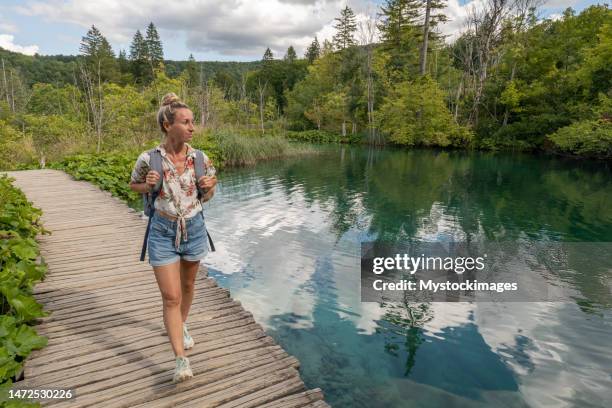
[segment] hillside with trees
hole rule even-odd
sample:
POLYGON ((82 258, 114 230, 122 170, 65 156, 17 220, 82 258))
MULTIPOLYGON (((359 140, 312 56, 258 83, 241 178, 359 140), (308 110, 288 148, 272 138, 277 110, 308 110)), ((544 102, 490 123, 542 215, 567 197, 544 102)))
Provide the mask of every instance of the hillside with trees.
POLYGON ((82 38, 78 56, 27 56, 0 49, 0 159, 5 169, 19 164, 58 160, 73 153, 121 151, 142 146, 160 138, 153 118, 162 95, 172 90, 192 106, 202 134, 230 133, 252 138, 279 134, 298 141, 350 141, 381 145, 528 151, 543 150, 562 154, 609 159, 612 155, 611 94, 612 62, 612 14, 607 5, 591 6, 578 14, 568 8, 560 19, 538 19, 537 3, 532 0, 487 0, 482 8, 471 10, 463 29, 452 42, 440 32, 447 19, 444 0, 386 0, 379 10, 360 22, 349 5, 339 11, 334 23, 335 35, 328 39, 314 38, 301 57, 291 45, 283 55, 275 55, 270 48, 263 50, 261 60, 252 62, 200 62, 188 55, 185 61, 164 60, 164 46, 153 22, 135 32, 128 50, 114 50, 102 32, 93 25, 82 38))

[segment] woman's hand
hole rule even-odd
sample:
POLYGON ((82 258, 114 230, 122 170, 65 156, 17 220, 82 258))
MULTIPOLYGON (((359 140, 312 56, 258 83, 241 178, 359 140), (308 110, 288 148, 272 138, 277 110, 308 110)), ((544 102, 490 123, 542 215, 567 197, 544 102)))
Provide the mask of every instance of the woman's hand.
POLYGON ((198 187, 206 191, 215 187, 217 183, 217 179, 216 176, 202 176, 198 181, 198 187))
POLYGON ((151 170, 147 173, 146 178, 146 183, 148 187, 149 185, 149 190, 152 190, 160 179, 160 177, 159 173, 153 170, 151 170))

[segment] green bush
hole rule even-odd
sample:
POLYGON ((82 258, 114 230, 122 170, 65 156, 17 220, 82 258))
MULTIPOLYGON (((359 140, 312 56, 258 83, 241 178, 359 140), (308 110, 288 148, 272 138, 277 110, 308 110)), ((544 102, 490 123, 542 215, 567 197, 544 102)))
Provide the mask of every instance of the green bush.
POLYGON ((37 154, 34 148, 34 144, 31 136, 21 134, 23 133, 14 127, 9 125, 6 121, 0 120, 0 170, 11 170, 20 165, 30 166, 37 163, 37 154))
POLYGON ((37 335, 35 330, 27 324, 35 319, 46 315, 41 306, 31 294, 34 283, 41 280, 46 272, 46 267, 38 262, 39 250, 35 238, 38 233, 48 233, 39 222, 42 212, 31 205, 21 191, 12 186, 11 179, 3 175, 0 179, 0 389, 10 385, 21 369, 23 362, 32 350, 44 347, 47 343, 47 338, 37 335))
POLYGON ((51 168, 62 170, 70 174, 77 180, 84 180, 92 183, 120 198, 132 204, 136 204, 140 199, 140 195, 129 188, 129 184, 131 173, 139 152, 134 151, 129 153, 87 154, 70 156, 65 158, 61 161, 50 165, 51 168))
POLYGON ((578 155, 608 159, 612 158, 612 123, 608 120, 603 119, 599 120, 590 120, 578 122, 560 129, 548 137, 556 149, 562 152, 578 155))
POLYGON ((457 124, 446 105, 445 94, 435 81, 427 76, 413 81, 406 81, 398 83, 391 91, 375 114, 376 122, 383 134, 387 135, 390 142, 401 146, 438 146, 442 147, 453 146, 467 146, 472 138, 472 132, 466 128, 457 124))
POLYGON ((88 143, 88 133, 86 124, 80 121, 75 117, 67 115, 42 115, 26 114, 23 118, 25 133, 30 136, 36 149, 36 152, 48 162, 53 161, 65 156, 87 149, 87 145, 92 145, 93 141, 88 143))
POLYGON ((551 114, 543 114, 530 117, 517 122, 511 123, 498 129, 489 137, 487 125, 479 127, 479 134, 484 135, 478 143, 478 147, 487 149, 516 150, 531 150, 542 146, 545 136, 570 123, 569 119, 563 116, 551 114))
POLYGON ((200 130, 194 134, 191 144, 194 148, 201 150, 206 153, 206 154, 213 163, 213 164, 218 171, 223 168, 225 164, 225 160, 218 144, 214 138, 212 132, 208 130, 200 130))
POLYGON ((362 142, 362 134, 348 134, 344 137, 340 134, 330 132, 323 130, 307 130, 305 131, 288 131, 285 136, 288 140, 312 143, 358 143, 362 142))

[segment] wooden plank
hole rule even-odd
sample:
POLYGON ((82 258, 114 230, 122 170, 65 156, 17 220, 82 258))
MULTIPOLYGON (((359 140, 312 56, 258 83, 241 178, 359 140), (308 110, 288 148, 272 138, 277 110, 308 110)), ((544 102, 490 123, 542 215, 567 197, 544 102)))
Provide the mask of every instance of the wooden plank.
MULTIPOLYGON (((94 243, 100 240, 118 238, 124 239, 127 238, 132 238, 134 239, 143 238, 145 230, 135 229, 137 230, 128 231, 121 233, 114 233, 111 231, 96 231, 96 234, 88 237, 86 235, 87 243, 90 244, 94 243)), ((49 235, 40 235, 36 238, 41 244, 45 245, 48 243, 58 245, 72 245, 83 241, 83 237, 67 234, 62 237, 57 237, 59 236, 51 234, 49 235)))
POLYGON ((125 240, 118 240, 116 237, 115 240, 108 240, 105 244, 85 245, 78 245, 80 246, 69 245, 62 248, 53 248, 53 251, 41 250, 41 255, 44 256, 46 262, 51 263, 55 261, 75 257, 73 256, 92 257, 98 254, 103 254, 110 250, 122 249, 121 248, 140 251, 142 244, 142 240, 137 241, 133 239, 125 240))
MULTIPOLYGON (((58 352, 75 349, 82 346, 85 348, 95 344, 115 344, 113 342, 130 341, 135 337, 147 335, 166 335, 163 322, 145 325, 134 323, 121 327, 122 337, 118 339, 109 339, 109 335, 104 331, 92 332, 88 335, 84 334, 70 335, 59 338, 54 336, 50 338, 47 347, 41 350, 34 350, 30 356, 32 361, 40 356, 46 356, 58 352)), ((206 328, 205 333, 211 332, 212 333, 222 330, 240 326, 247 325, 254 322, 252 315, 245 311, 240 313, 219 317, 215 319, 202 322, 189 321, 189 329, 202 327, 206 328)), ((224 333, 218 333, 220 337, 224 333)))
MULTIPOLYGON (((141 371, 127 371, 122 374, 88 386, 79 387, 80 394, 78 401, 80 406, 95 406, 103 402, 105 407, 120 406, 132 406, 156 399, 180 391, 185 392, 184 386, 180 388, 170 382, 174 366, 172 360, 166 364, 153 367, 155 371, 147 371, 145 376, 141 371)), ((220 381, 232 376, 242 375, 246 372, 252 375, 258 370, 287 369, 289 360, 282 350, 274 351, 258 349, 246 352, 239 355, 233 355, 231 360, 218 358, 203 362, 192 363, 192 369, 195 378, 188 382, 196 382, 201 386, 220 381)))
MULTIPOLYGON (((137 343, 140 349, 145 349, 156 346, 166 346, 170 343, 168 337, 160 332, 128 338, 124 337, 112 339, 112 346, 105 342, 94 344, 89 348, 81 347, 80 351, 67 350, 63 352, 52 354, 48 354, 31 360, 28 365, 31 370, 57 362, 60 364, 69 359, 74 359, 79 357, 78 364, 100 360, 128 353, 134 350, 134 343, 137 343)), ((241 338, 245 339, 249 336, 259 336, 263 333, 257 325, 253 323, 245 326, 240 326, 231 330, 227 329, 223 334, 225 338, 241 335, 241 338)), ((218 333, 210 334, 203 330, 190 330, 194 340, 207 346, 218 336, 218 333)))
MULTIPOLYGON (((129 313, 121 313, 88 319, 81 321, 63 321, 44 323, 37 326, 44 335, 48 335, 51 333, 63 332, 67 329, 72 329, 82 331, 98 330, 102 327, 106 328, 120 326, 124 322, 131 319, 136 320, 156 318, 162 314, 162 305, 160 301, 157 309, 150 309, 145 312, 129 313)), ((232 313, 241 308, 240 302, 232 300, 228 302, 206 307, 200 307, 197 305, 192 306, 193 320, 219 313, 232 313)))
POLYGON ((221 408, 248 408, 257 407, 262 404, 276 400, 293 393, 302 391, 305 387, 301 380, 295 376, 285 381, 260 390, 223 404, 218 406, 221 408))
MULTIPOLYGON (((78 302, 82 302, 88 299, 103 298, 111 300, 113 296, 120 298, 128 294, 132 296, 135 291, 134 289, 138 289, 138 294, 160 293, 156 282, 148 282, 146 283, 140 282, 129 286, 114 287, 96 290, 97 291, 75 291, 65 292, 58 291, 50 293, 38 294, 35 296, 38 301, 43 302, 51 308, 55 305, 61 305, 78 302)), ((223 292, 229 294, 228 290, 217 286, 212 279, 206 277, 204 270, 200 269, 195 284, 196 291, 203 291, 209 293, 223 292)))
MULTIPOLYGON (((65 325, 73 323, 81 325, 85 325, 94 320, 100 318, 121 315, 126 316, 139 315, 141 312, 150 310, 154 308, 161 308, 163 303, 160 295, 159 298, 153 298, 146 302, 138 302, 123 304, 113 308, 104 308, 97 305, 94 313, 89 310, 85 310, 79 313, 57 314, 53 313, 42 321, 47 328, 54 327, 54 323, 61 325, 65 325)), ((201 310, 217 310, 222 307, 231 307, 236 305, 235 301, 228 297, 224 296, 211 299, 205 298, 202 294, 198 294, 194 299, 193 309, 201 310)))
POLYGON ((209 389, 205 391, 208 395, 198 398, 183 398, 182 401, 178 401, 177 405, 183 407, 200 407, 204 406, 215 407, 220 406, 231 401, 289 379, 293 379, 292 383, 297 384, 302 383, 294 369, 290 368, 285 370, 269 372, 262 376, 256 377, 246 381, 239 382, 231 381, 227 381, 223 389, 209 389), (213 390, 217 392, 209 394, 213 390))
MULTIPOLYGON (((143 285, 143 281, 131 283, 130 285, 124 285, 116 287, 98 289, 94 292, 87 291, 83 290, 75 291, 71 289, 67 290, 62 288, 58 288, 51 293, 40 293, 36 294, 36 298, 40 301, 44 301, 52 299, 64 299, 71 298, 76 295, 91 293, 102 294, 107 294, 111 292, 116 292, 117 290, 124 291, 132 291, 133 289, 143 285)), ((208 277, 203 278, 199 278, 196 280, 196 284, 201 285, 204 281, 211 282, 216 286, 213 279, 208 277)))
MULTIPOLYGON (((102 298, 93 300, 97 308, 103 311, 107 311, 115 307, 125 310, 126 307, 138 306, 139 308, 148 307, 152 304, 158 305, 161 300, 161 295, 159 290, 150 290, 150 291, 131 296, 126 300, 119 298, 102 298)), ((52 313, 50 317, 41 319, 44 322, 59 320, 66 318, 72 318, 85 315, 92 316, 91 308, 86 304, 72 302, 67 304, 55 305, 47 303, 45 305, 52 313)), ((218 289, 200 290, 196 287, 194 291, 194 303, 198 302, 207 303, 207 302, 229 298, 229 292, 218 289)))
POLYGON ((329 406, 325 401, 320 400, 312 403, 306 406, 306 407, 311 408, 330 408, 330 404, 329 406))
MULTIPOLYGON (((137 341, 155 337, 164 337, 164 341, 169 342, 164 328, 160 325, 159 330, 126 330, 122 329, 123 336, 110 339, 107 333, 99 336, 86 338, 80 338, 75 342, 66 344, 65 342, 46 347, 43 354, 41 350, 37 350, 37 353, 30 356, 29 367, 40 365, 42 361, 53 361, 90 353, 101 350, 109 350, 114 348, 121 347, 128 343, 133 343, 137 341)), ((249 326, 256 322, 252 317, 248 317, 219 324, 202 326, 190 325, 190 330, 195 339, 199 342, 205 342, 210 340, 215 336, 228 336, 256 328, 249 326), (218 332, 223 330, 223 334, 218 332)))
POLYGON ((318 387, 317 389, 309 390, 300 393, 294 394, 275 400, 259 405, 260 408, 300 408, 312 403, 323 399, 323 393, 318 387))
MULTIPOLYGON (((47 385, 70 383, 77 387, 93 383, 119 374, 127 370, 131 371, 141 367, 157 366, 161 364, 169 364, 174 361, 170 345, 168 343, 141 350, 136 348, 131 352, 101 360, 89 361, 85 358, 77 357, 83 361, 82 365, 73 361, 64 362, 60 368, 57 364, 37 367, 36 377, 30 375, 26 371, 25 378, 32 377, 32 383, 40 386, 47 385)), ((206 350, 192 350, 188 355, 189 359, 195 361, 230 355, 237 352, 262 348, 274 345, 273 339, 259 332, 248 335, 238 335, 223 339, 218 339, 206 345, 206 350)))
POLYGON ((191 392, 175 392, 169 395, 141 405, 132 405, 139 408, 149 407, 153 408, 174 406, 215 407, 250 393, 281 382, 290 378, 295 378, 300 381, 295 370, 291 368, 280 370, 270 370, 265 367, 243 372, 239 375, 233 376, 214 382, 203 382, 198 376, 175 387, 179 391, 189 390, 191 392))

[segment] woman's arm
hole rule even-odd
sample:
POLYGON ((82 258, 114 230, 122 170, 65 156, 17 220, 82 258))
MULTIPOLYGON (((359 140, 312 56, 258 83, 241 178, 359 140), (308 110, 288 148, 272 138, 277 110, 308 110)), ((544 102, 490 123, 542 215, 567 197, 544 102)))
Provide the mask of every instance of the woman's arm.
POLYGON ((216 176, 202 176, 198 181, 198 187, 206 191, 201 198, 201 202, 205 202, 208 201, 213 197, 215 188, 217 183, 217 179, 216 176))
POLYGON ((132 171, 129 184, 129 188, 133 191, 143 194, 145 193, 149 193, 159 180, 160 176, 157 172, 151 169, 149 164, 150 160, 150 156, 148 152, 144 152, 140 154, 132 171))
POLYGON ((214 186, 208 190, 201 198, 201 202, 206 202, 210 200, 214 195, 216 186, 214 186))
POLYGON ((149 193, 156 185, 160 178, 160 176, 155 170, 151 170, 146 174, 144 182, 135 182, 133 177, 129 184, 130 189, 141 194, 145 193, 149 193))
POLYGON ((129 183, 129 186, 131 190, 142 194, 147 193, 151 191, 151 187, 145 182, 146 183, 129 183))

